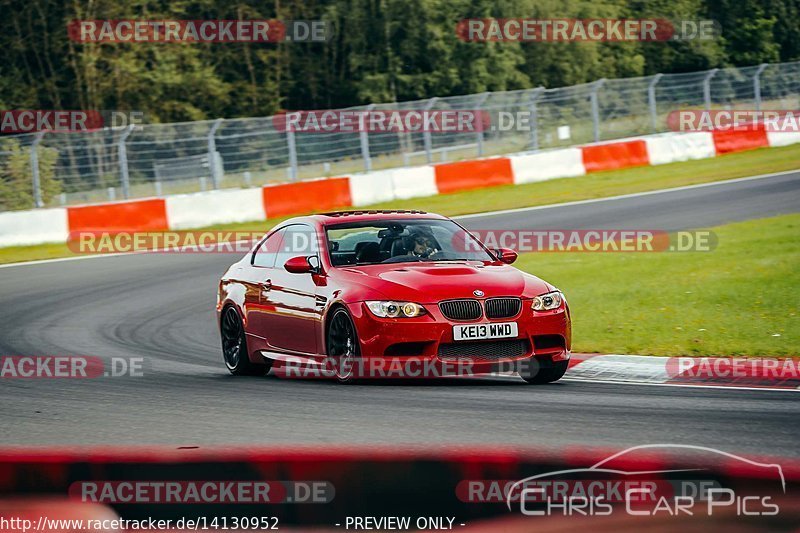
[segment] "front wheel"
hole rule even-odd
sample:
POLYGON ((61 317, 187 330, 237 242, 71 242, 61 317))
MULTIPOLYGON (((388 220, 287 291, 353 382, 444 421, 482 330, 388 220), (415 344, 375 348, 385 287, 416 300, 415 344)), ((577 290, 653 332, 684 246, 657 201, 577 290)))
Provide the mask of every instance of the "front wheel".
POLYGON ((333 364, 335 376, 339 382, 344 383, 353 381, 355 374, 355 369, 360 352, 355 326, 349 314, 345 309, 340 307, 335 310, 329 321, 326 335, 327 343, 327 354, 333 364))
POLYGON ((519 375, 529 384, 544 384, 557 381, 563 377, 568 367, 569 360, 553 362, 549 361, 541 362, 531 359, 525 367, 519 371, 519 375))
POLYGON ((250 362, 244 328, 238 313, 234 307, 227 307, 222 315, 220 324, 223 356, 225 364, 232 375, 265 375, 269 370, 271 365, 261 365, 250 362))

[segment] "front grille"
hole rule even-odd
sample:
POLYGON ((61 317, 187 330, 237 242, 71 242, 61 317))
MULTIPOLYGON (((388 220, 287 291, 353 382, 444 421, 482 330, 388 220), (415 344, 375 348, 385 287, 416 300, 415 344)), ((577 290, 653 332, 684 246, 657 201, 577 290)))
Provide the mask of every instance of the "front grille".
POLYGON ((461 321, 474 320, 480 318, 482 314, 480 303, 476 300, 466 299, 460 300, 452 300, 441 302, 439 305, 441 311, 445 317, 451 320, 461 321))
POLYGON ((440 344, 438 352, 439 359, 447 361, 457 361, 461 360, 478 361, 495 361, 514 358, 522 356, 529 352, 529 344, 527 340, 523 339, 513 339, 511 340, 501 340, 460 343, 440 344))
POLYGON ((485 305, 486 316, 491 319, 509 318, 515 316, 519 313, 521 306, 521 300, 518 298, 494 298, 486 300, 485 305))

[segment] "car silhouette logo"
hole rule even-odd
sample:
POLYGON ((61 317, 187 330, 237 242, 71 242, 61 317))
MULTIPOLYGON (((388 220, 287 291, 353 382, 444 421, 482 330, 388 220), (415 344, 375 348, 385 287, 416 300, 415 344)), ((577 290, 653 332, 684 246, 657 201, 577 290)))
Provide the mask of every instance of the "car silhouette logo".
POLYGON ((485 293, 481 290, 474 290, 473 293, 476 297, 483 297, 485 293))

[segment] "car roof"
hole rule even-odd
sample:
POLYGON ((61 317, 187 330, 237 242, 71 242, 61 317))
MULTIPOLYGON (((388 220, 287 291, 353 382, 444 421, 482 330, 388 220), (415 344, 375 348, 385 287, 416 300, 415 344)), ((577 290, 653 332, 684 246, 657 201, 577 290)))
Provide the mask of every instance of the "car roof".
POLYGON ((419 210, 357 210, 328 212, 311 215, 308 217, 323 225, 330 225, 342 223, 371 221, 392 219, 392 220, 415 219, 429 219, 436 220, 447 219, 444 216, 419 210))

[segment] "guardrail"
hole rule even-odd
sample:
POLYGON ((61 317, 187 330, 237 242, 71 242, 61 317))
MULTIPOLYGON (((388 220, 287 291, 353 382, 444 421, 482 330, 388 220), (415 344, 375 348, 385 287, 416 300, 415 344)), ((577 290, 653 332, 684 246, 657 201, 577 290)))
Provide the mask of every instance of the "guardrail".
POLYGON ((481 132, 417 133, 296 133, 276 127, 275 117, 212 120, 76 133, 43 132, 0 138, 0 168, 25 168, 29 176, 12 179, 17 190, 0 195, 0 209, 7 210, 106 201, 110 198, 135 198, 192 192, 208 188, 231 188, 338 175, 434 162, 435 156, 449 155, 461 159, 570 146, 668 131, 666 116, 678 109, 800 109, 800 62, 796 62, 622 79, 605 79, 586 84, 552 89, 536 88, 356 107, 347 110, 475 110, 492 114, 525 112, 531 120, 525 129, 494 128, 481 132), (203 158, 218 162, 206 170, 208 175, 163 181, 157 175, 158 166, 203 158))

